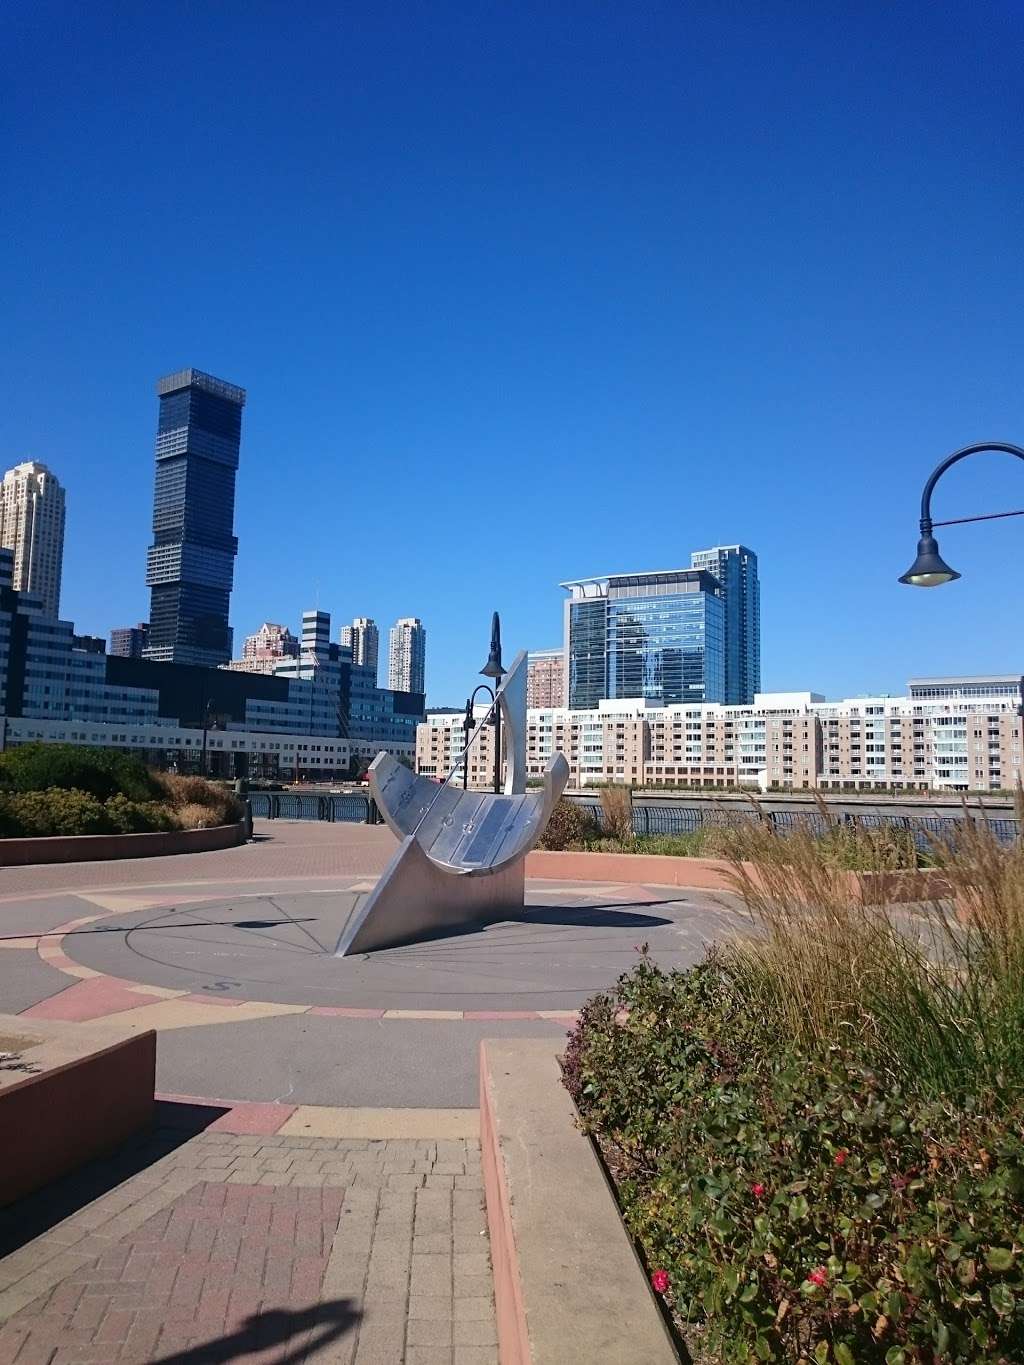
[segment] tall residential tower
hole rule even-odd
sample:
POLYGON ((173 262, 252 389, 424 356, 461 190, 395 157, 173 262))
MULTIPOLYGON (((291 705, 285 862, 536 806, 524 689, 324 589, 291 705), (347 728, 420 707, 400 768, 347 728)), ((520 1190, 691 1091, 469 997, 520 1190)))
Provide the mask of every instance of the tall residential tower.
POLYGON ((376 681, 378 670, 379 642, 379 631, 374 619, 365 617, 356 617, 350 625, 342 627, 340 631, 340 644, 352 649, 352 662, 358 666, 372 669, 376 681))
POLYGON ((195 369, 186 369, 157 381, 160 403, 156 449, 156 474, 153 523, 154 541, 147 556, 147 584, 151 587, 150 634, 144 657, 158 661, 217 666, 230 660, 232 636, 228 618, 237 542, 233 532, 234 498, 245 390, 195 369))
POLYGON ((390 630, 389 645, 389 674, 388 687, 395 690, 422 694, 425 690, 425 646, 426 632, 419 618, 400 618, 390 630))
POLYGON ((59 613, 65 521, 65 491, 53 473, 43 463, 25 462, 6 472, 0 485, 0 546, 11 550, 13 557, 13 588, 38 600, 47 615, 56 617, 59 613))

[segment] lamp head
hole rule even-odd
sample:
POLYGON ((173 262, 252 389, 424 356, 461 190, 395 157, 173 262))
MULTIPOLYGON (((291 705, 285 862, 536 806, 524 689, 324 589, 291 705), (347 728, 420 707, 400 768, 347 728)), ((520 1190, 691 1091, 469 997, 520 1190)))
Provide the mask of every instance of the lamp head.
POLYGON ((491 638, 489 656, 485 665, 480 671, 483 676, 499 680, 504 674, 501 657, 500 623, 499 614, 495 611, 492 616, 491 638))
POLYGON ((958 579, 962 576, 946 564, 940 556, 936 539, 930 532, 924 532, 920 537, 915 561, 905 574, 900 577, 899 581, 905 584, 923 587, 935 587, 958 579))

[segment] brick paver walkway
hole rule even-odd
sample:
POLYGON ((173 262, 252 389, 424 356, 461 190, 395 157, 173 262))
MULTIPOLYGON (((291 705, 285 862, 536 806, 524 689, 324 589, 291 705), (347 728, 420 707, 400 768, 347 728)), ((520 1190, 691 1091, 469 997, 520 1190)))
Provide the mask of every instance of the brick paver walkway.
POLYGON ((278 1365, 495 1365, 497 1357, 492 1289, 477 1143, 470 1141, 370 1141, 203 1133, 167 1150, 176 1137, 166 1131, 0 1214, 0 1246, 18 1242, 37 1225, 51 1225, 0 1261, 0 1360, 5 1365, 107 1365, 110 1361, 170 1365, 250 1361, 278 1365), (113 1187, 87 1203, 80 1200, 105 1184, 113 1187))

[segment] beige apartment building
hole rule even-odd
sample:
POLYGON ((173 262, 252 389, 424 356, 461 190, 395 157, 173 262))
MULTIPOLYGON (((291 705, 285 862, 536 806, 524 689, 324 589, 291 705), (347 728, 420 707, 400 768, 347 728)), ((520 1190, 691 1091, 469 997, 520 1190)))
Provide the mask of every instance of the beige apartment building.
MULTIPOLYGON (((460 757, 465 746, 464 715, 456 714, 429 715, 417 728, 415 764, 417 772, 443 782, 459 763, 459 770, 456 781, 459 786, 462 782, 462 768, 460 757)), ((468 787, 480 790, 490 790, 493 784, 494 764, 494 727, 488 724, 481 729, 468 754, 468 787)), ((488 711, 488 707, 477 707, 474 716, 475 727, 479 729, 488 711)))
MULTIPOLYGON (((759 693, 750 707, 715 703, 649 708, 640 700, 608 700, 593 709, 533 708, 528 711, 528 776, 540 778, 553 752, 562 752, 569 761, 573 788, 606 783, 697 788, 815 789, 848 792, 874 789, 980 791, 1009 790, 1023 777, 1020 677, 998 676, 911 680, 907 696, 827 700, 812 692, 759 693)), ((417 770, 445 777, 462 747, 461 716, 435 716, 417 730, 417 770)))

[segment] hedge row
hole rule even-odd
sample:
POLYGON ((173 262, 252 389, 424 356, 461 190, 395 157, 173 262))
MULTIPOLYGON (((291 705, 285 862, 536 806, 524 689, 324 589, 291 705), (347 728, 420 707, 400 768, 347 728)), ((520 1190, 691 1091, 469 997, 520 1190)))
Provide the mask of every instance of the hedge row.
POLYGON ((68 835, 141 833, 180 828, 171 808, 160 802, 137 802, 117 793, 103 803, 89 792, 52 787, 41 791, 0 794, 0 837, 38 837, 68 835))
POLYGON ((164 794, 157 775, 149 770, 137 757, 114 751, 60 744, 31 743, 10 749, 0 755, 0 791, 17 792, 40 792, 55 788, 79 791, 93 796, 101 803, 116 795, 122 795, 135 802, 143 803, 163 799, 164 794))
POLYGON ((64 745, 31 744, 0 754, 0 837, 38 837, 72 835, 137 833, 212 827, 240 820, 241 808, 233 794, 199 777, 183 777, 149 771, 137 758, 115 752, 64 745))

